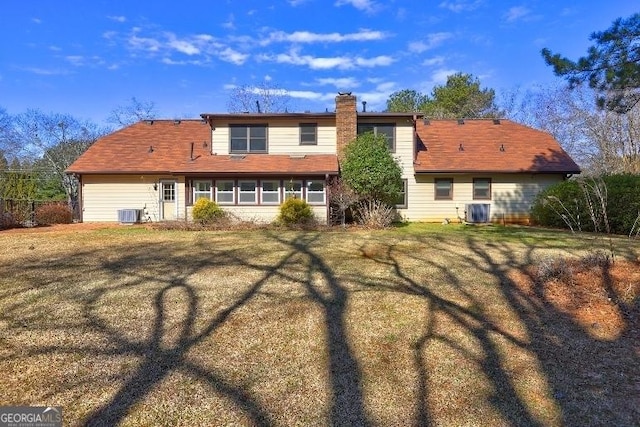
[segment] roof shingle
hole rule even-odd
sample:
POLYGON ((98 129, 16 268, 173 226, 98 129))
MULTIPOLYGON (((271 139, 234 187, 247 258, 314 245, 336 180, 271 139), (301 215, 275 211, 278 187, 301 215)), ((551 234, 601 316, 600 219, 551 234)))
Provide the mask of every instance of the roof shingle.
POLYGON ((581 173, 578 166, 550 134, 504 119, 497 121, 489 119, 474 119, 465 121, 449 120, 416 121, 416 128, 418 139, 417 155, 414 167, 416 173, 491 172, 513 173, 518 172, 545 173, 581 173))

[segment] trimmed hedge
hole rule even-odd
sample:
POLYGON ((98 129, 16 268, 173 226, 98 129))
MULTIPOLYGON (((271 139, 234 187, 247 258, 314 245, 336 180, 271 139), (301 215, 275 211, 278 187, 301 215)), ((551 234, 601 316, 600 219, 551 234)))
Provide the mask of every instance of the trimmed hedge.
MULTIPOLYGON (((583 190, 580 185, 581 180, 591 185, 595 182, 590 178, 578 178, 580 179, 565 181, 551 186, 539 193, 532 207, 531 218, 535 224, 559 228, 569 228, 561 216, 550 207, 552 202, 558 211, 579 220, 583 231, 594 231, 594 225, 590 217, 586 198, 583 190), (554 198, 560 201, 569 212, 567 213, 554 198)), ((632 227, 640 211, 640 176, 624 174, 599 177, 603 181, 607 189, 607 214, 611 232, 617 234, 628 234, 632 227)))
POLYGON ((199 198, 193 206, 192 215, 194 221, 199 223, 204 224, 210 223, 216 220, 225 216, 225 212, 220 208, 216 202, 209 200, 205 198, 199 198))
POLYGON ((279 221, 286 225, 291 225, 306 224, 313 221, 314 217, 312 209, 305 200, 294 198, 288 198, 280 205, 280 212, 279 221))

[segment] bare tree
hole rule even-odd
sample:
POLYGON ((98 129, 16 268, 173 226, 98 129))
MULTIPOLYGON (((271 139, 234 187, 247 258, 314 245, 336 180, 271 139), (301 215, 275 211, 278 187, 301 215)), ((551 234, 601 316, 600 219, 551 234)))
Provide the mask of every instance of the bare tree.
POLYGON ((256 85, 246 85, 234 87, 231 91, 227 107, 229 113, 240 113, 244 112, 257 113, 280 113, 287 112, 290 106, 290 97, 285 90, 266 80, 256 85))
POLYGON ((112 111, 106 121, 120 127, 125 127, 142 120, 156 119, 157 113, 155 103, 151 101, 144 101, 138 100, 136 97, 132 97, 128 104, 118 106, 112 111))
POLYGON ((578 88, 571 90, 567 87, 548 87, 522 92, 516 91, 507 95, 504 107, 509 118, 546 131, 552 134, 561 144, 581 165, 587 173, 597 175, 608 173, 640 173, 640 104, 632 108, 626 113, 620 114, 597 107, 597 93, 586 88, 578 88))

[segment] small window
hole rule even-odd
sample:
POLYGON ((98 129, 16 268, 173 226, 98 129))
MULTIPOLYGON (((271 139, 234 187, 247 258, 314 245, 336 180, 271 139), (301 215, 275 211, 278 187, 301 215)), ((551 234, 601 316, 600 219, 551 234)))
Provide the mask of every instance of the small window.
POLYGON ((203 198, 210 200, 212 200, 212 181, 194 181, 193 186, 193 202, 195 203, 198 199, 203 198))
POLYGON ((357 133, 360 135, 369 132, 373 132, 377 136, 384 136, 387 142, 390 151, 395 152, 395 129, 396 125, 393 123, 389 124, 358 124, 357 129, 357 133))
POLYGON ((164 182, 162 186, 163 191, 162 196, 162 200, 165 202, 175 202, 175 183, 173 182, 164 182))
POLYGON ((261 204, 280 204, 280 190, 279 181, 261 181, 261 204))
POLYGON ((402 190, 399 192, 398 197, 395 203, 395 207, 398 208, 406 208, 408 207, 407 196, 407 192, 408 180, 403 178, 402 183, 402 190))
POLYGON ((306 190, 306 201, 310 204, 325 204, 325 188, 324 181, 320 180, 311 180, 307 181, 306 190))
POLYGON ((302 199, 302 181, 297 181, 291 180, 286 182, 285 183, 285 199, 292 198, 302 199))
POLYGON ((257 186, 256 181, 238 181, 239 204, 257 204, 257 186))
POLYGON ((300 123, 300 145, 317 145, 317 123, 300 123))
POLYGON ((436 178, 435 181, 435 200, 449 200, 453 199, 453 179, 449 178, 436 178))
POLYGON ((491 178, 473 178, 473 200, 491 200, 491 178))
POLYGON ((222 204, 235 204, 234 181, 216 181, 216 199, 217 203, 222 204))
POLYGON ((267 125, 230 125, 230 153, 250 153, 254 152, 263 153, 267 152, 267 125))

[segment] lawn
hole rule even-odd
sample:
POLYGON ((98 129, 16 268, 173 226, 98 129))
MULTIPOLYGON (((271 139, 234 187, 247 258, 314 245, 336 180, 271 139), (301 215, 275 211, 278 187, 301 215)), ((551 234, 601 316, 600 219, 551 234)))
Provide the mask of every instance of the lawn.
POLYGON ((619 237, 610 241, 587 235, 521 228, 414 225, 383 231, 162 231, 140 227, 74 227, 0 232, 0 404, 63 406, 65 425, 336 425, 548 426, 633 425, 640 419, 640 241, 619 237), (613 246, 616 256, 613 265, 592 260, 600 247, 608 253, 613 246), (571 262, 581 257, 592 262, 571 262))

